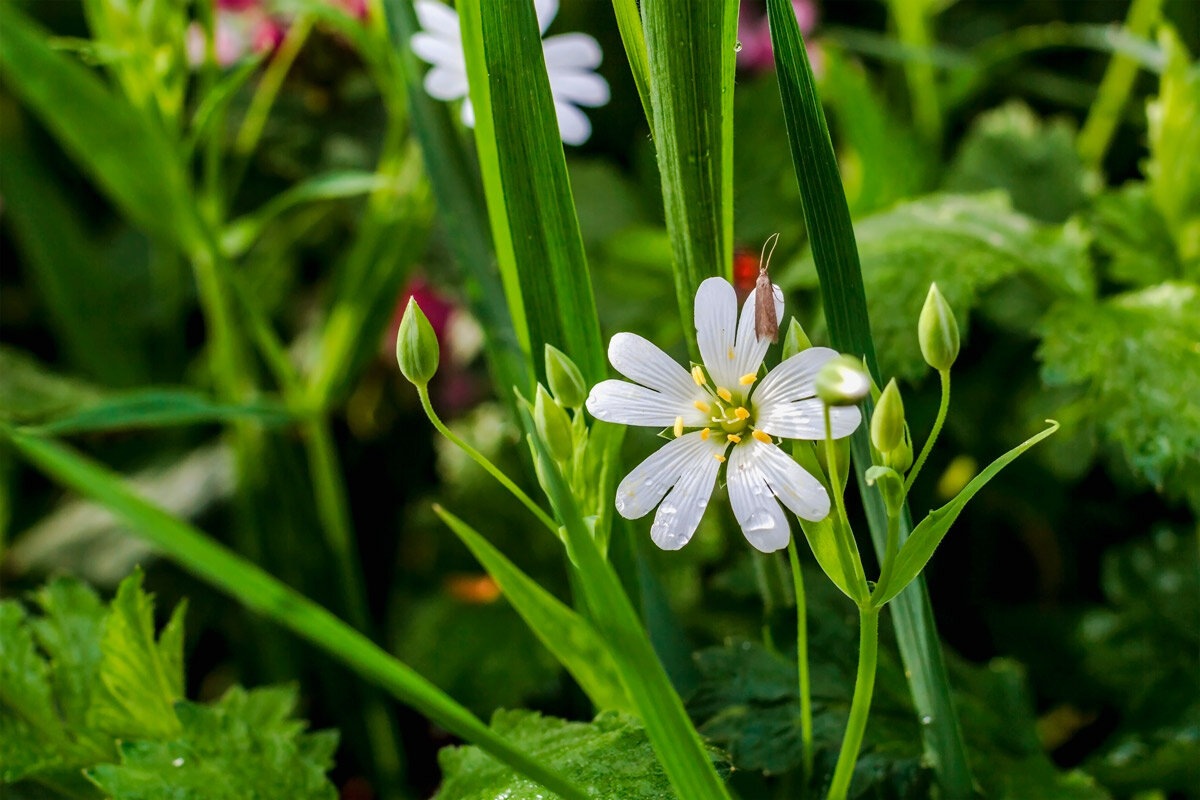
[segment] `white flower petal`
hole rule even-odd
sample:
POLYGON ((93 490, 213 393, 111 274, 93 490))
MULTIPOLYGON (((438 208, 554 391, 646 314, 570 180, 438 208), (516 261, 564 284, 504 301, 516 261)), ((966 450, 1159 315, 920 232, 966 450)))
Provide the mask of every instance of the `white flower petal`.
POLYGON ((602 106, 610 100, 609 86, 604 78, 594 73, 571 69, 558 69, 548 72, 553 96, 556 102, 565 102, 590 107, 602 106))
POLYGON ((546 38, 543 42, 543 49, 547 68, 552 72, 557 69, 594 69, 602 63, 602 50, 596 39, 584 33, 567 33, 546 38))
POLYGON ((426 31, 444 38, 457 41, 461 41, 459 18, 455 11, 442 3, 434 0, 417 0, 414 4, 416 15, 420 26, 426 31))
POLYGON ((618 372, 631 380, 650 388, 678 398, 689 405, 696 400, 706 399, 706 394, 694 381, 689 372, 658 347, 639 335, 627 332, 622 332, 614 335, 610 341, 608 352, 609 361, 618 372))
POLYGON ((730 358, 735 342, 737 319, 736 293, 731 284, 724 279, 715 277, 704 280, 697 290, 694 307, 694 318, 698 346, 703 360, 712 378, 718 385, 733 388, 743 373, 736 373, 735 358, 730 358))
POLYGON ((761 452, 750 445, 757 444, 772 448, 752 438, 734 447, 729 457, 727 473, 727 488, 732 509, 746 539, 758 550, 769 553, 786 547, 790 539, 790 530, 786 517, 771 491, 757 456, 761 452))
POLYGON ((460 113, 461 120, 466 127, 474 129, 475 119, 472 102, 469 97, 464 100, 460 113))
MULTIPOLYGON (((800 401, 772 403, 764 407, 755 401, 755 427, 771 435, 789 439, 799 439, 819 441, 825 439, 825 432, 822 402, 815 397, 800 401)), ((856 406, 830 408, 830 424, 833 438, 840 439, 853 433, 861 422, 861 412, 856 406)))
MULTIPOLYGON (((666 550, 678 550, 688 543, 699 525, 711 496, 721 463, 714 457, 724 449, 724 444, 715 443, 711 439, 703 442, 696 460, 690 460, 674 487, 660 505, 651 528, 651 540, 660 548, 666 550)), ((699 432, 689 435, 699 438, 699 432)))
POLYGON ((672 427, 680 416, 685 427, 702 427, 708 423, 708 417, 686 401, 674 395, 667 395, 645 387, 619 380, 606 380, 593 387, 586 402, 586 407, 592 416, 603 421, 627 425, 651 427, 672 427))
POLYGON ((706 461, 719 468, 719 462, 712 456, 725 446, 711 437, 707 440, 702 438, 700 432, 693 432, 676 439, 671 440, 644 460, 627 475, 618 486, 614 505, 620 515, 627 519, 636 519, 645 515, 663 500, 669 490, 678 483, 685 472, 702 466, 708 469, 713 469, 706 461))
MULTIPOLYGON (((749 294, 742 308, 736 335, 734 367, 735 381, 742 376, 757 372, 771 343, 770 339, 759 339, 756 333, 756 319, 755 306, 757 289, 753 289, 749 294)), ((782 322, 784 305, 782 291, 772 283, 777 321, 782 322)))
POLYGON ((747 448, 774 495, 789 509, 799 517, 812 521, 820 521, 828 515, 830 508, 830 497, 821 482, 805 470, 778 446, 761 442, 756 439, 751 439, 741 445, 747 448))
POLYGON ((468 95, 468 84, 466 74, 448 67, 437 66, 428 71, 424 79, 424 86, 427 93, 434 98, 445 101, 458 99, 468 95))
POLYGON ((838 355, 837 351, 824 347, 811 347, 785 360, 769 372, 755 388, 752 398, 760 413, 772 404, 783 403, 815 397, 815 377, 825 363, 838 355))
POLYGON ((452 68, 465 73, 465 57, 460 43, 450 41, 425 33, 414 33, 410 40, 410 45, 415 55, 422 60, 430 64, 452 68))
POLYGON ((559 7, 559 0, 534 0, 535 11, 541 33, 544 34, 553 21, 557 14, 559 7))
POLYGON ((577 146, 586 142, 592 132, 591 124, 586 115, 576 107, 568 103, 555 101, 554 105, 557 117, 561 139, 564 143, 577 146))

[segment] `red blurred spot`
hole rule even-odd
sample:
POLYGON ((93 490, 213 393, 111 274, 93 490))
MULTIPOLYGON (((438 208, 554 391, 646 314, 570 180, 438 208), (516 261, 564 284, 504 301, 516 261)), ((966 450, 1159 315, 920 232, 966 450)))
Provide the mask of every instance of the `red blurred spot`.
POLYGON ((739 297, 744 298, 755 286, 759 270, 759 257, 756 252, 743 248, 737 248, 734 253, 733 260, 733 283, 739 297))
POLYGON ((501 591, 499 586, 494 579, 486 575, 450 575, 445 580, 445 587, 452 596, 461 601, 472 604, 488 604, 499 598, 501 591))

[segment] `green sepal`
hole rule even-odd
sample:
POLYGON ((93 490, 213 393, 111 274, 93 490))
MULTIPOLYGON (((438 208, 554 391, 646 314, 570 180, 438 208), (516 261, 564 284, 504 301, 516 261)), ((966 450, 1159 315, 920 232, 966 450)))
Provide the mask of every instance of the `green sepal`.
POLYGON ((938 288, 936 283, 932 283, 919 317, 918 326, 918 340, 923 357, 929 365, 940 371, 949 370, 956 359, 960 349, 960 341, 959 330, 952 309, 938 288))
POLYGON ((401 371, 410 382, 418 386, 425 386, 436 372, 439 364, 439 349, 437 337, 431 325, 414 298, 410 297, 399 327, 396 344, 397 361, 401 371))
POLYGON ((799 353, 812 347, 811 341, 794 315, 789 321, 782 348, 781 360, 786 360, 799 353))
POLYGON ((544 350, 546 376, 550 391, 561 405, 568 408, 581 408, 587 396, 587 387, 580 369, 566 354, 547 342, 544 350))

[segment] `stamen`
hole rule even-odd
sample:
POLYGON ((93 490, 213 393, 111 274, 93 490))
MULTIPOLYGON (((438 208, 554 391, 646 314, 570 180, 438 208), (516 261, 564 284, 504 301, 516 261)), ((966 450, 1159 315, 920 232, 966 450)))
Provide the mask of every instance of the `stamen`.
POLYGON ((737 435, 733 434, 727 434, 727 441, 734 443, 740 443, 741 437, 737 435))
POLYGON ((772 444, 773 442, 772 438, 767 434, 760 430, 754 430, 752 435, 756 439, 761 442, 768 444, 772 444))
POLYGON ((702 386, 706 385, 706 378, 702 368, 698 365, 692 366, 691 374, 694 381, 697 385, 702 386))
POLYGON ((724 455, 719 453, 712 456, 719 462, 725 462, 726 459, 724 455))
POLYGON ((743 375, 739 380, 740 385, 749 385, 755 382, 757 378, 756 373, 750 373, 745 375, 743 375))
POLYGON ((707 414, 711 413, 711 406, 703 401, 698 400, 693 403, 695 408, 703 413, 707 414))
POLYGON ((731 345, 728 349, 728 358, 731 360, 735 358, 734 348, 731 345))
POLYGON ((675 438, 681 437, 683 432, 683 420, 682 416, 677 416, 675 420, 674 426, 673 430, 675 438))
POLYGON ((742 420, 749 419, 750 413, 745 407, 739 406, 734 412, 737 419, 742 420))
POLYGON ((717 395, 723 400, 728 403, 732 403, 732 393, 726 388, 722 387, 718 387, 716 391, 717 395))
POLYGON ((705 427, 701 432, 701 438, 703 441, 707 441, 711 434, 711 429, 705 427))

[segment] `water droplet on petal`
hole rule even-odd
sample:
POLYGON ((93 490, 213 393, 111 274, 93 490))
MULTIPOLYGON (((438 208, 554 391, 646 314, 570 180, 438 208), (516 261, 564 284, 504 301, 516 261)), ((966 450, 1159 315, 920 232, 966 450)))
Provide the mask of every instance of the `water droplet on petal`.
POLYGON ((920 719, 920 723, 923 725, 930 725, 933 721, 933 717, 930 715, 923 715, 920 719))
POLYGON ((770 513, 763 511, 757 511, 752 514, 743 527, 748 531, 760 531, 773 529, 775 526, 775 520, 770 513))

